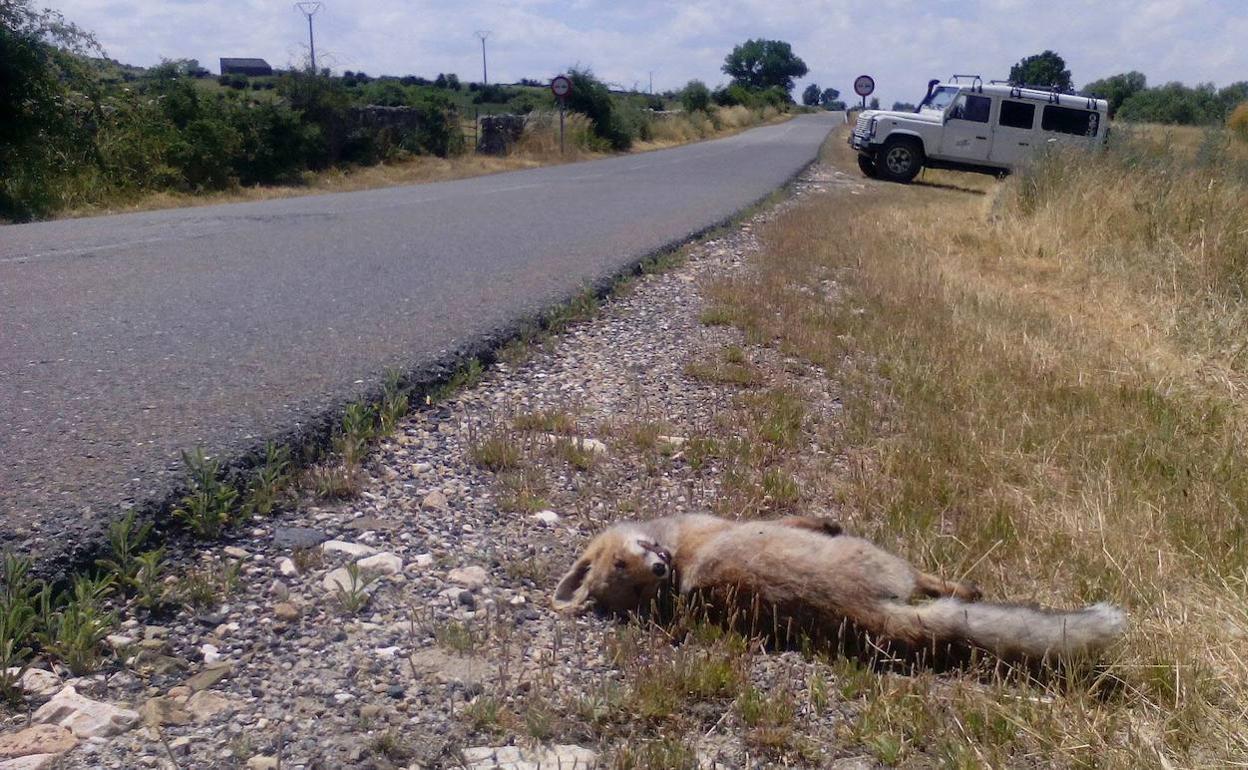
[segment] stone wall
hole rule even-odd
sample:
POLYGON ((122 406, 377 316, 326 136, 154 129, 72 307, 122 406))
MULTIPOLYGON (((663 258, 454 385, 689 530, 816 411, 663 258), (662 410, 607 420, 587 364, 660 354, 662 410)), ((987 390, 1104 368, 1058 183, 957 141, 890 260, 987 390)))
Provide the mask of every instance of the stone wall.
POLYGON ((482 116, 479 121, 479 136, 477 146, 477 151, 482 153, 498 155, 506 154, 512 145, 520 139, 523 133, 526 122, 526 117, 522 115, 503 114, 482 116))

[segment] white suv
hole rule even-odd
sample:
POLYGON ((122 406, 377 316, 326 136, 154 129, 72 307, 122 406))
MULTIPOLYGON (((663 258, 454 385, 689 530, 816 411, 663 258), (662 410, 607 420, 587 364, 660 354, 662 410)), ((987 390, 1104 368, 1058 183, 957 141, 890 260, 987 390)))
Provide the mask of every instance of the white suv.
POLYGON ((900 182, 910 182, 924 166, 1003 175, 1015 169, 1039 147, 1058 142, 1102 143, 1108 133, 1108 102, 1091 97, 993 81, 985 85, 979 76, 954 76, 949 82, 931 81, 925 98, 915 112, 863 110, 848 141, 858 152, 859 165, 865 175, 900 182))

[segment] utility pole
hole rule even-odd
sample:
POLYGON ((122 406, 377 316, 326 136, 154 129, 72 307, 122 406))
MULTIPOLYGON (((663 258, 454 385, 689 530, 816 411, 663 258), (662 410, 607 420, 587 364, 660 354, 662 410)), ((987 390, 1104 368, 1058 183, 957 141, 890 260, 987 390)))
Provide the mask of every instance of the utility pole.
POLYGON ((488 30, 478 30, 473 34, 481 40, 482 51, 483 73, 483 85, 488 85, 488 73, 486 57, 486 41, 492 31, 488 30))
POLYGON ((307 17, 309 34, 310 62, 311 69, 314 75, 317 73, 313 28, 313 17, 324 8, 323 3, 309 0, 305 0, 295 3, 295 7, 307 17))
POLYGON ((649 71, 649 94, 653 96, 653 71, 649 71))

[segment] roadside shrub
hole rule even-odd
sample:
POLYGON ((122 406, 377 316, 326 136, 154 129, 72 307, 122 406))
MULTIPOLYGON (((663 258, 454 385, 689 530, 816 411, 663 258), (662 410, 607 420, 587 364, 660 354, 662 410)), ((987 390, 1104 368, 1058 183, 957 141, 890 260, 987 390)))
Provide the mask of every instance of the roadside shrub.
POLYGON ((680 99, 683 109, 689 113, 709 111, 711 104, 711 93, 709 88, 702 82, 698 80, 690 80, 680 92, 680 99))
POLYGON ((1248 102, 1244 102, 1235 108, 1228 119, 1227 126, 1234 134, 1244 141, 1248 141, 1248 102))
POLYGON ((627 121, 622 118, 613 99, 605 84, 593 76, 590 71, 574 69, 568 73, 572 83, 572 91, 567 103, 570 110, 586 115, 592 121, 594 133, 605 141, 612 150, 623 151, 630 148, 635 135, 629 132, 627 121))

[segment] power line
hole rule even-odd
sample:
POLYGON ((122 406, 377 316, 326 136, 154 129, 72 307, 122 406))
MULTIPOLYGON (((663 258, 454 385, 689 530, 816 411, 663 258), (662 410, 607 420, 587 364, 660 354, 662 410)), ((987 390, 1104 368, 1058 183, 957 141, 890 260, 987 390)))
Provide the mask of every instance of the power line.
POLYGON ((488 73, 486 57, 486 41, 492 31, 488 30, 477 30, 474 34, 481 41, 482 53, 483 75, 483 85, 488 85, 488 73))
POLYGON ((307 17, 309 34, 310 62, 311 69, 314 74, 317 72, 315 47, 313 29, 313 17, 325 7, 322 2, 310 0, 303 0, 295 3, 295 7, 307 17))

